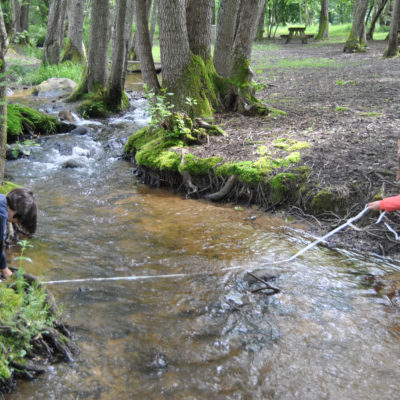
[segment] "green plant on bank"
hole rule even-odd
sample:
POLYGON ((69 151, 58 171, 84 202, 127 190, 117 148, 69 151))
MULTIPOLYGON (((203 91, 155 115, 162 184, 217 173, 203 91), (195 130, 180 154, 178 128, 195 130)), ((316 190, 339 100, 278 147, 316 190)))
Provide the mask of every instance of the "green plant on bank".
POLYGON ((378 117, 382 115, 382 114, 378 112, 374 112, 373 111, 369 112, 364 112, 360 113, 361 116, 374 117, 378 117))
POLYGON ((39 146, 39 145, 36 141, 31 139, 27 139, 22 142, 17 142, 11 146, 7 144, 8 147, 11 148, 11 153, 14 158, 16 158, 21 154, 25 156, 29 156, 31 152, 31 147, 39 146))
POLYGON ((44 334, 48 328, 53 326, 55 322, 55 317, 50 310, 45 290, 35 282, 29 283, 24 279, 24 272, 22 268, 23 262, 31 260, 24 253, 28 247, 32 247, 26 239, 18 243, 22 246, 20 256, 13 259, 19 261, 19 268, 17 273, 13 274, 9 280, 0 283, 0 323, 2 327, 0 331, 0 341, 1 345, 0 360, 0 379, 5 380, 9 379, 14 371, 13 362, 24 365, 26 364, 26 358, 32 349, 31 340, 38 335, 44 334))

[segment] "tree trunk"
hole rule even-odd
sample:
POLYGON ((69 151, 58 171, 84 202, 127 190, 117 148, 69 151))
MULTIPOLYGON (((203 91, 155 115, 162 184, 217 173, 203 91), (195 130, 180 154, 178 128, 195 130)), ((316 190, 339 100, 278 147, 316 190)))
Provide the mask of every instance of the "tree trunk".
POLYGON ((374 14, 372 18, 372 19, 369 30, 368 29, 367 38, 369 40, 373 40, 373 36, 375 28, 376 22, 377 22, 385 7, 387 2, 387 0, 382 0, 378 8, 374 14))
POLYGON ((309 1, 305 0, 305 25, 307 28, 310 24, 310 19, 308 7, 308 2, 309 1))
POLYGON ((184 0, 177 0, 173 2, 166 0, 160 0, 159 7, 160 46, 163 78, 163 86, 168 87, 170 91, 174 91, 175 86, 182 75, 184 70, 189 63, 190 57, 190 50, 188 40, 184 0))
POLYGON ((228 92, 224 100, 224 106, 228 109, 232 109, 244 113, 262 112, 261 109, 266 107, 255 107, 259 105, 254 96, 254 90, 252 84, 253 74, 250 66, 250 62, 252 46, 256 31, 256 23, 261 7, 263 0, 247 0, 243 3, 240 15, 238 29, 236 35, 232 53, 232 61, 230 66, 229 77, 234 84, 228 92))
POLYGON ((64 27, 65 23, 66 11, 67 0, 52 0, 50 6, 46 38, 44 43, 43 56, 43 64, 58 64, 60 57, 64 35, 64 27))
POLYGON ((157 23, 158 9, 158 0, 154 0, 153 3, 152 16, 151 20, 150 37, 150 44, 152 48, 154 38, 155 28, 157 23))
POLYGON ((99 89, 106 87, 108 78, 108 62, 109 58, 108 54, 109 36, 109 0, 92 0, 91 20, 97 22, 91 24, 90 29, 88 56, 87 87, 86 91, 95 92, 99 89))
POLYGON ((320 19, 319 24, 319 30, 315 38, 315 40, 323 40, 328 38, 329 28, 329 0, 322 0, 321 3, 320 19))
POLYGON ((348 53, 361 51, 365 50, 366 45, 365 40, 365 23, 364 21, 368 6, 369 0, 356 0, 353 16, 353 22, 351 30, 348 38, 345 44, 344 51, 348 53))
POLYGON ((29 16, 30 4, 30 0, 23 0, 22 4, 21 5, 20 24, 20 27, 21 31, 19 32, 24 32, 24 31, 28 32, 29 30, 29 16))
POLYGON ((133 10, 133 0, 117 0, 116 6, 115 25, 114 23, 115 35, 113 43, 112 63, 109 84, 108 99, 107 99, 110 109, 115 110, 119 110, 124 108, 128 105, 123 102, 128 99, 124 99, 125 92, 124 91, 126 72, 128 52, 130 35, 132 30, 133 10))
POLYGON ((6 79, 5 74, 6 68, 5 61, 5 57, 8 47, 7 33, 5 27, 2 9, 0 3, 0 183, 3 183, 4 179, 5 164, 6 156, 7 113, 6 86, 6 79))
POLYGON ((14 5, 13 3, 14 9, 14 16, 13 20, 14 20, 13 26, 14 32, 22 32, 21 27, 21 18, 20 20, 21 12, 21 5, 19 0, 14 0, 14 5))
MULTIPOLYGON (((138 49, 141 67, 143 81, 147 86, 149 90, 153 90, 157 92, 160 88, 160 86, 155 69, 151 46, 150 38, 149 34, 145 0, 136 0, 136 24, 138 43, 138 49)), ((153 15, 156 11, 153 7, 153 15)), ((156 7, 156 1, 153 6, 156 7)))
POLYGON ((385 57, 394 57, 399 55, 398 42, 398 33, 400 13, 400 0, 394 0, 393 7, 391 22, 389 35, 388 46, 384 54, 385 57))
POLYGON ((85 12, 87 0, 68 0, 68 19, 69 25, 67 46, 63 56, 62 61, 72 60, 74 62, 84 62, 86 59, 86 53, 85 48, 83 42, 83 29, 85 17, 85 12))
POLYGON ((265 0, 263 0, 262 10, 259 16, 258 22, 257 25, 256 37, 254 38, 258 41, 262 41, 264 36, 264 32, 265 18, 267 1, 265 0))
POLYGON ((300 1, 299 4, 299 22, 302 26, 303 22, 302 11, 302 6, 300 1))
POLYGON ((212 0, 188 0, 186 10, 187 22, 186 20, 190 51, 194 54, 200 56, 205 60, 211 56, 210 52, 211 50, 211 33, 212 11, 212 0))
POLYGON ((240 0, 221 0, 218 13, 217 31, 216 40, 214 51, 214 65, 218 74, 225 78, 228 78, 232 54, 232 48, 236 29, 240 0))

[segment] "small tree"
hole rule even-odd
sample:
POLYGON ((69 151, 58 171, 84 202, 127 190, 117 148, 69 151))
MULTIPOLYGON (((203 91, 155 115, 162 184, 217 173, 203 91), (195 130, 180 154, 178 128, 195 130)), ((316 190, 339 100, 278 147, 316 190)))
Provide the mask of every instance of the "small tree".
POLYGON ((329 0, 322 0, 321 2, 321 6, 319 24, 319 30, 316 36, 315 35, 315 40, 323 40, 328 38, 329 28, 329 0))
POLYGON ((365 50, 366 46, 365 16, 367 11, 369 0, 356 0, 354 8, 353 17, 353 21, 351 30, 348 38, 345 44, 344 48, 344 52, 348 53, 361 51, 365 50))

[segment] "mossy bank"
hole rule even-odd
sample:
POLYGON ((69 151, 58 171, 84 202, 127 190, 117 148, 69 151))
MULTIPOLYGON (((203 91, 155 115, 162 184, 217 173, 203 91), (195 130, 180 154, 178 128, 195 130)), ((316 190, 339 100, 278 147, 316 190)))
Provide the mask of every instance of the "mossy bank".
MULTIPOLYGON (((333 187, 321 187, 309 179, 312 169, 302 164, 302 152, 313 150, 311 144, 305 141, 297 141, 290 138, 281 137, 268 145, 260 144, 256 151, 256 158, 248 161, 234 161, 218 156, 202 157, 195 154, 198 147, 206 144, 213 135, 227 135, 222 130, 203 128, 201 123, 192 120, 186 115, 174 113, 160 125, 154 125, 141 129, 130 137, 125 147, 125 155, 134 161, 137 167, 137 174, 145 183, 156 186, 169 186, 185 193, 187 197, 198 198, 204 197, 210 199, 246 204, 256 204, 267 210, 295 205, 312 214, 318 214, 328 211, 344 213, 349 202, 349 196, 356 193, 333 187)), ((206 124, 210 127, 215 125, 206 124)))

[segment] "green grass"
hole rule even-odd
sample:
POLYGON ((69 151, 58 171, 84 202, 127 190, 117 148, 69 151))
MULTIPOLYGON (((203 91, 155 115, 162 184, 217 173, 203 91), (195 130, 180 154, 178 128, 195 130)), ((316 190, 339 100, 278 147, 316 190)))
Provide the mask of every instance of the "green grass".
POLYGON ((261 63, 255 65, 255 69, 288 69, 311 68, 342 68, 346 65, 343 63, 339 63, 332 59, 323 57, 309 58, 287 59, 279 59, 275 57, 270 57, 261 63))
POLYGON ((78 64, 69 62, 65 62, 57 65, 42 65, 39 69, 32 71, 28 72, 22 79, 22 84, 36 85, 50 78, 68 78, 78 83, 81 77, 84 66, 83 64, 78 64))

